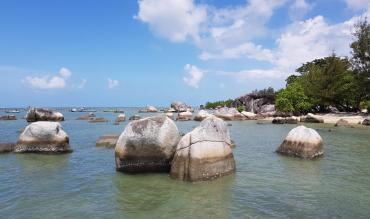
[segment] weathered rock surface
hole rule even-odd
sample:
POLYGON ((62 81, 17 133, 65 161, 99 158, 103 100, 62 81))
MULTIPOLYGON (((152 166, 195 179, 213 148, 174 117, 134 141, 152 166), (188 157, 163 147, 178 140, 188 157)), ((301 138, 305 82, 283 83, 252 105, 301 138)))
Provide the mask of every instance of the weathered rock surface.
POLYGON ((177 121, 178 120, 183 121, 187 121, 192 120, 192 118, 193 114, 189 111, 184 111, 186 112, 182 112, 178 113, 177 121))
POLYGON ((219 109, 217 109, 214 113, 214 115, 219 118, 226 120, 242 120, 246 119, 244 115, 238 112, 237 109, 233 108, 223 107, 219 109))
POLYGON ((233 101, 232 106, 233 107, 238 108, 236 107, 242 106, 244 107, 246 111, 256 113, 256 114, 261 113, 264 109, 266 112, 266 108, 263 108, 264 105, 270 105, 274 103, 274 96, 272 95, 262 95, 255 93, 251 93, 237 98, 233 101))
POLYGON ((134 115, 129 118, 130 121, 134 120, 138 120, 142 118, 138 115, 134 115))
POLYGON ((7 120, 5 121, 12 120, 16 120, 17 119, 15 115, 2 115, 4 116, 0 116, 0 120, 7 120))
POLYGON ((315 114, 309 113, 305 116, 300 117, 300 121, 302 122, 309 123, 324 123, 324 119, 322 117, 314 115, 315 114))
POLYGON ((323 141, 321 137, 314 129, 308 128, 304 126, 298 126, 290 131, 283 142, 277 150, 276 152, 280 153, 280 154, 308 159, 313 159, 320 156, 324 154, 323 145, 323 141))
POLYGON ((96 142, 96 146, 98 147, 102 147, 113 148, 116 146, 117 141, 119 137, 119 135, 117 134, 108 134, 99 137, 96 142))
POLYGON ((200 110, 196 116, 194 118, 195 121, 202 121, 212 115, 205 110, 200 110))
POLYGON ((126 115, 124 113, 120 113, 122 114, 119 114, 115 120, 116 123, 122 122, 126 120, 126 115))
POLYGON ((226 122, 214 116, 210 116, 201 122, 199 126, 189 133, 182 137, 182 138, 177 146, 176 152, 172 164, 170 174, 171 178, 192 182, 197 181, 209 180, 233 173, 235 172, 235 162, 231 147, 232 144, 226 122))
POLYGON ((244 111, 242 111, 241 114, 245 116, 246 119, 252 120, 256 119, 256 115, 257 116, 255 113, 244 111))
POLYGON ((193 110, 191 108, 191 107, 182 102, 178 101, 173 102, 171 104, 171 109, 172 107, 175 111, 176 112, 184 112, 193 110))
POLYGON ((275 109, 275 105, 271 104, 269 104, 261 106, 260 111, 259 109, 259 113, 265 113, 274 114, 276 110, 275 109))
POLYGON ((26 127, 24 131, 21 133, 17 143, 15 147, 14 152, 21 153, 27 152, 40 153, 61 153, 72 152, 69 143, 69 137, 63 129, 61 125, 57 122, 40 121, 32 123, 26 127))
POLYGON ((14 143, 0 143, 0 153, 6 153, 13 152, 16 144, 14 143))
POLYGON ((370 117, 366 118, 365 118, 362 123, 362 125, 369 126, 370 126, 370 117))
POLYGON ((30 108, 27 113, 26 116, 26 118, 27 122, 46 121, 64 121, 64 117, 62 113, 55 111, 47 109, 37 108, 30 108))
POLYGON ((174 121, 163 115, 159 116, 146 118, 130 122, 125 128, 123 132, 118 139, 115 150, 116 169, 120 171, 132 173, 145 172, 169 172, 170 168, 170 163, 173 157, 178 142, 180 138, 180 134, 174 121))

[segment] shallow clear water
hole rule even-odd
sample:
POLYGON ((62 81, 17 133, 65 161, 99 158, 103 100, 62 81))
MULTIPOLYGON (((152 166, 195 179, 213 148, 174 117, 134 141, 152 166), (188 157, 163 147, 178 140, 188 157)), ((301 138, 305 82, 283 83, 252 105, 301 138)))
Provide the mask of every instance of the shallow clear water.
MULTIPOLYGON (((348 218, 368 218, 370 213, 370 128, 334 128, 330 125, 307 125, 316 129, 325 141, 325 156, 315 161, 308 161, 280 156, 274 152, 290 129, 297 125, 274 125, 270 124, 258 125, 253 121, 231 122, 230 130, 233 139, 236 143, 234 154, 237 166, 237 174, 210 182, 194 183, 187 183, 171 180, 167 174, 126 175, 115 171, 114 154, 113 149, 95 148, 95 141, 101 135, 111 133, 120 133, 128 122, 116 126, 111 123, 102 123, 92 124, 74 119, 85 113, 62 112, 67 119, 62 124, 69 137, 74 153, 62 155, 14 154, 0 154, 0 218, 7 218, 272 218, 333 218, 337 217, 348 218)), ((0 142, 15 142, 19 134, 18 130, 26 125, 25 120, 19 119, 15 121, 0 121, 0 142)), ((199 123, 192 122, 177 122, 179 129, 184 133, 189 131, 199 123)), ((113 120, 117 114, 98 112, 97 115, 113 120)), ((128 117, 136 113, 137 109, 128 108, 125 113, 128 117)), ((17 118, 21 118, 24 113, 20 113, 17 118)))

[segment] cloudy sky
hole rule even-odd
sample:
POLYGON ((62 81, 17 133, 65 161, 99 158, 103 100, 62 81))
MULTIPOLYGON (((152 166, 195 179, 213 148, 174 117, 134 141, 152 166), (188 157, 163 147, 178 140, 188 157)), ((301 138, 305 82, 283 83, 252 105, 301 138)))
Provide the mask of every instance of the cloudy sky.
POLYGON ((304 62, 329 55, 334 51, 339 55, 350 56, 349 44, 352 40, 353 24, 361 17, 370 15, 370 0, 155 0, 92 0, 88 1, 76 0, 14 0, 0 2, 0 78, 0 107, 25 106, 141 106, 147 105, 166 106, 173 100, 181 100, 195 106, 205 102, 237 97, 253 90, 271 86, 277 89, 284 87, 286 77, 304 62))

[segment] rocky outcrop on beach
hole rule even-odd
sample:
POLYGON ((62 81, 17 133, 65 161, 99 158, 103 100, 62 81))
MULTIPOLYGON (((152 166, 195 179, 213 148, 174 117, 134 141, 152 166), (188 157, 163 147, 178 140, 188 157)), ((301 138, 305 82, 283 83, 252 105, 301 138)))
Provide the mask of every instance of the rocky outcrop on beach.
POLYGON ((139 111, 139 112, 144 113, 154 113, 159 111, 153 106, 147 106, 146 108, 139 111))
POLYGON ((324 123, 324 119, 322 117, 314 115, 315 114, 309 113, 305 116, 300 117, 300 122, 309 123, 324 123))
POLYGON ((26 127, 24 131, 20 135, 18 141, 15 147, 14 152, 19 153, 31 152, 36 153, 61 153, 72 152, 69 143, 69 138, 67 134, 63 129, 61 125, 58 122, 41 121, 32 123, 26 127))
POLYGON ((108 134, 99 137, 96 142, 96 146, 99 147, 114 148, 116 145, 117 141, 119 137, 119 135, 117 134, 108 134))
POLYGON ((95 118, 95 114, 93 113, 90 113, 83 115, 77 118, 77 120, 91 120, 95 118))
POLYGON ((27 122, 46 121, 64 121, 64 117, 62 113, 52 110, 40 108, 30 108, 27 113, 26 116, 26 118, 27 122))
POLYGON ((323 141, 321 137, 314 129, 308 128, 302 125, 295 128, 290 131, 276 152, 284 155, 298 157, 306 159, 313 159, 320 156, 324 154, 323 145, 323 141))
POLYGON ((238 110, 234 108, 222 107, 222 108, 215 110, 214 113, 215 116, 224 120, 242 120, 246 119, 244 115, 238 112, 238 110))
POLYGON ((370 117, 367 117, 369 118, 365 118, 362 122, 362 125, 369 126, 370 126, 370 117))
POLYGON ((126 115, 124 113, 120 113, 122 114, 119 114, 115 120, 116 123, 118 123, 122 122, 126 120, 126 115))
POLYGON ((177 120, 182 121, 187 121, 192 120, 192 118, 193 114, 189 111, 184 111, 186 112, 182 112, 178 113, 178 115, 177 120))
POLYGON ((12 120, 16 120, 17 119, 15 115, 3 115, 5 116, 0 116, 0 120, 6 120, 4 121, 12 120))
POLYGON ((0 143, 0 153, 6 153, 13 152, 16 144, 14 143, 0 143))
POLYGON ((171 103, 171 108, 175 110, 175 112, 181 112, 192 111, 192 108, 186 104, 182 102, 179 101, 175 101, 171 103))
POLYGON ((194 118, 195 121, 202 121, 212 115, 209 113, 207 112, 209 111, 204 110, 200 110, 196 116, 194 118))
POLYGON ((256 114, 261 113, 271 112, 275 111, 275 109, 272 104, 274 103, 274 95, 270 95, 266 94, 265 95, 256 93, 251 93, 237 98, 231 103, 232 107, 237 108, 241 106, 244 107, 245 111, 251 112, 256 114))
POLYGON ((170 164, 176 149, 176 146, 180 138, 180 134, 174 121, 163 115, 160 116, 150 117, 130 122, 125 128, 123 132, 118 139, 115 150, 116 169, 120 171, 132 173, 145 172, 169 172, 170 168, 170 164))
POLYGON ((214 116, 210 116, 201 122, 199 126, 192 131, 183 136, 177 146, 176 152, 172 164, 170 174, 171 178, 181 180, 193 182, 198 181, 209 180, 224 176, 235 172, 235 162, 231 147, 232 144, 226 122, 214 116))

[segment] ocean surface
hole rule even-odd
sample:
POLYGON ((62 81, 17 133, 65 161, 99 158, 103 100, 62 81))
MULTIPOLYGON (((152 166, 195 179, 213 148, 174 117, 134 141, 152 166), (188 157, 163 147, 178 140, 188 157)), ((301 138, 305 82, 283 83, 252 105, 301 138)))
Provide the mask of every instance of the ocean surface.
MULTIPOLYGON (((237 146, 233 150, 237 168, 235 175, 225 177, 211 182, 191 183, 171 180, 167 174, 146 174, 128 175, 115 171, 114 150, 94 147, 96 139, 103 134, 121 133, 128 121, 118 125, 113 125, 113 121, 118 114, 112 113, 97 112, 96 116, 108 118, 112 122, 91 124, 86 121, 75 120, 86 113, 74 113, 61 110, 67 120, 60 123, 69 135, 73 153, 60 155, 18 154, 0 154, 0 218, 213 218, 369 218, 370 212, 370 128, 335 128, 329 124, 306 124, 318 131, 325 141, 325 155, 320 159, 309 161, 286 157, 274 153, 288 132, 297 125, 277 125, 267 124, 259 125, 254 121, 231 121, 230 133, 237 146)), ((23 118, 25 112, 17 113, 18 121, 0 121, 0 142, 15 142, 19 134, 18 130, 28 125, 23 118)), ((176 122, 180 131, 185 133, 197 126, 198 122, 176 122)), ((124 108, 127 118, 137 113, 138 108, 124 108)), ((145 117, 151 114, 140 114, 145 117)))

